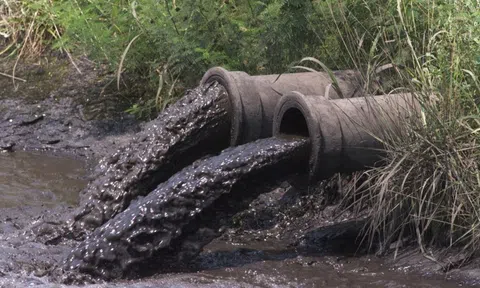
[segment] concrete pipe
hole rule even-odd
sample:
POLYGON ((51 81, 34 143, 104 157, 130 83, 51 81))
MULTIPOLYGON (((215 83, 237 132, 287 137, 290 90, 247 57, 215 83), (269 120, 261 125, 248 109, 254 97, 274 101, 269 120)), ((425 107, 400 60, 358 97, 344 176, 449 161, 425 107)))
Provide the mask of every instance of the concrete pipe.
POLYGON ((244 72, 237 71, 231 72, 220 67, 216 67, 208 70, 201 80, 201 85, 216 81, 225 87, 228 93, 232 108, 230 143, 233 146, 272 136, 273 115, 275 107, 282 95, 291 91, 297 91, 310 95, 328 95, 330 99, 348 98, 362 95, 363 86, 361 74, 352 70, 338 71, 334 72, 341 94, 333 88, 331 79, 327 73, 320 72, 290 73, 278 75, 271 75, 251 76, 244 72))
POLYGON ((310 181, 317 181, 329 178, 338 172, 350 172, 362 170, 376 165, 382 159, 383 151, 382 139, 393 133, 399 133, 402 126, 411 118, 420 120, 420 106, 412 94, 398 94, 362 97, 357 98, 329 100, 321 96, 307 96, 297 92, 291 92, 280 100, 276 108, 274 117, 273 132, 274 136, 289 135, 308 136, 311 140, 311 151, 309 163, 310 181))

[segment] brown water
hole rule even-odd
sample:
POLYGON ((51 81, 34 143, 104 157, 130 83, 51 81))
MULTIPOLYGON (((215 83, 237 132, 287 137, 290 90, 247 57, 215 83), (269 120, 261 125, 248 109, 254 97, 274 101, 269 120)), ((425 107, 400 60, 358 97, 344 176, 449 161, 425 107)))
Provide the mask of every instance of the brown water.
POLYGON ((76 159, 72 159, 63 157, 47 156, 40 153, 29 153, 20 151, 12 153, 0 153, 0 208, 5 208, 32 205, 50 205, 61 202, 65 202, 69 204, 75 204, 78 198, 79 191, 84 188, 87 182, 84 178, 86 171, 85 163, 76 159))
MULTIPOLYGON (((213 283, 221 284, 225 287, 270 287, 343 287, 347 288, 356 287, 388 287, 392 288, 409 287, 440 287, 445 288, 460 286, 456 281, 449 281, 440 276, 427 276, 409 272, 409 267, 395 267, 386 263, 384 259, 369 255, 356 257, 336 254, 317 252, 319 253, 306 253, 292 248, 286 243, 276 240, 244 242, 232 242, 228 243, 217 239, 208 245, 199 259, 201 270, 189 279, 194 283, 201 283, 205 286, 217 287, 213 283)), ((157 281, 166 281, 161 278, 157 281)))

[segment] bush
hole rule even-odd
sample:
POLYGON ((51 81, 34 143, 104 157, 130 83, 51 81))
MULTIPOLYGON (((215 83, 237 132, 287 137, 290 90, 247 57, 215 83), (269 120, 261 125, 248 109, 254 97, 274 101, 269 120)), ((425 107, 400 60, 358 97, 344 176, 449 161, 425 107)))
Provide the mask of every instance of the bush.
MULTIPOLYGON (((297 60, 306 55, 319 58, 331 69, 351 68, 355 64, 350 57, 352 52, 346 49, 342 37, 345 28, 341 22, 337 27, 331 25, 338 17, 337 12, 331 13, 330 1, 325 2, 296 0, 227 1, 205 0, 140 0, 118 1, 92 0, 55 1, 45 0, 10 0, 18 17, 10 18, 23 24, 11 28, 17 36, 9 43, 19 48, 33 42, 32 37, 48 43, 54 48, 87 55, 96 62, 109 64, 112 73, 121 69, 120 75, 128 75, 132 82, 140 82, 146 89, 142 94, 151 96, 140 100, 130 111, 141 112, 145 110, 153 112, 160 110, 187 88, 193 87, 208 68, 219 65, 232 70, 241 70, 251 74, 285 73, 297 60), (30 24, 35 24, 32 34, 26 33, 30 24)), ((361 9, 362 18, 357 20, 368 24, 367 30, 374 26, 370 23, 369 16, 361 9)), ((346 5, 353 9, 362 8, 361 1, 349 0, 346 5)), ((353 17, 349 15, 349 19, 339 19, 339 21, 352 21, 353 17)), ((13 53, 19 49, 9 49, 13 53)), ((46 45, 33 45, 42 48, 46 45)))
POLYGON ((121 69, 134 76, 140 81, 148 83, 150 99, 136 108, 155 106, 160 110, 171 100, 188 88, 193 87, 208 68, 219 65, 232 70, 241 70, 252 74, 285 72, 291 64, 305 55, 319 56, 328 53, 329 57, 325 63, 333 68, 348 67, 344 56, 336 50, 340 46, 335 35, 336 31, 324 31, 322 27, 329 18, 322 17, 320 7, 312 2, 300 0, 225 1, 209 0, 180 0, 174 1, 140 0, 132 1, 76 0, 74 1, 62 1, 54 5, 57 22, 63 29, 62 38, 57 41, 56 47, 62 47, 68 50, 82 51, 97 61, 109 63, 112 70, 121 69))

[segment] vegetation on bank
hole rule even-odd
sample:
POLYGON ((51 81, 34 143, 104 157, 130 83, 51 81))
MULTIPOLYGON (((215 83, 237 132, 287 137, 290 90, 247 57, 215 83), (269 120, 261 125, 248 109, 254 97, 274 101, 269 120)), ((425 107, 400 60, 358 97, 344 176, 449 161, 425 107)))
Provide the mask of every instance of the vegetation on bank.
MULTIPOLYGON (((415 239, 421 251, 426 257, 443 265, 445 270, 456 267, 480 252, 480 80, 480 1, 398 1, 389 2, 385 9, 372 5, 366 6, 385 20, 390 20, 391 26, 381 26, 369 31, 374 41, 360 53, 366 55, 356 63, 393 63, 396 71, 391 75, 395 80, 395 91, 407 91, 415 93, 422 106, 424 120, 422 124, 404 123, 402 133, 391 133, 382 139, 386 148, 386 165, 366 171, 356 189, 352 190, 353 206, 358 211, 368 211, 367 235, 371 242, 378 241, 384 252, 393 244, 397 250, 405 239, 415 239), (450 247, 463 255, 455 261, 441 259, 449 249, 433 252, 440 247, 450 247)), ((343 38, 352 51, 361 40, 354 35, 362 35, 356 26, 348 25, 353 30, 343 38)), ((340 9, 340 14, 347 15, 348 11, 340 9)))
MULTIPOLYGON (((138 114, 161 109, 186 88, 194 86, 208 68, 217 65, 254 74, 279 73, 287 71, 305 56, 315 57, 330 69, 354 68, 360 70, 368 82, 376 81, 372 93, 388 93, 394 91, 413 91, 422 103, 426 125, 406 125, 403 133, 383 139, 387 148, 387 165, 367 171, 350 195, 351 208, 368 212, 370 220, 366 229, 370 241, 381 241, 384 248, 408 235, 413 236, 426 256, 436 260, 438 255, 429 254, 428 247, 462 247, 466 259, 480 251, 480 44, 480 2, 476 0, 366 0, 316 1, 294 0, 164 0, 128 0, 116 1, 94 0, 0 0, 0 57, 34 57, 47 49, 59 49, 68 55, 85 54, 99 63, 107 63, 120 79, 125 74, 145 84, 149 98, 141 100, 129 110, 138 114)), ((118 81, 119 88, 123 89, 123 81, 118 81)))

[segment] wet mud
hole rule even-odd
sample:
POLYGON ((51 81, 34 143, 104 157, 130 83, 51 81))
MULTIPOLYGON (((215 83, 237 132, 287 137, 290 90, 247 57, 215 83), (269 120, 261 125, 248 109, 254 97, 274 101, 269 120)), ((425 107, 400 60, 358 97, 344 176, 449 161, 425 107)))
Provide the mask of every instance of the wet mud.
MULTIPOLYGON (((81 74, 69 64, 69 60, 53 56, 47 56, 34 63, 19 63, 15 75, 27 82, 18 81, 14 84, 9 77, 0 77, 0 151, 13 151, 28 150, 45 151, 49 153, 74 155, 95 159, 114 152, 117 146, 130 140, 130 135, 140 130, 140 124, 133 116, 123 112, 129 107, 129 99, 123 94, 129 89, 113 90, 109 84, 114 77, 105 73, 105 69, 97 66, 85 58, 75 59, 81 74)), ((0 71, 9 74, 15 61, 2 60, 0 64, 0 71)))
MULTIPOLYGON (((8 278, 12 279, 17 278, 24 279, 46 276, 60 263, 67 257, 70 250, 74 248, 77 243, 74 241, 68 241, 62 238, 64 231, 63 227, 72 208, 69 206, 58 202, 54 208, 46 206, 26 206, 7 208, 0 208, 0 279, 4 278, 8 278)), ((20 285, 16 286, 12 283, 11 287, 23 287, 20 285)), ((0 287, 9 287, 6 283, 0 287)), ((1 283, 6 280, 0 280, 1 283)))
POLYGON ((108 279, 122 277, 143 262, 152 258, 163 259, 166 263, 169 259, 161 254, 164 250, 179 257, 179 262, 183 262, 196 256, 203 246, 217 236, 217 231, 201 226, 201 222, 209 225, 214 218, 205 216, 214 202, 224 194, 229 193, 233 186, 242 181, 249 181, 252 175, 263 173, 262 175, 275 173, 276 179, 282 179, 282 175, 294 174, 306 161, 307 139, 293 140, 270 138, 223 151, 220 155, 198 161, 173 176, 143 198, 135 202, 127 209, 98 229, 73 251, 64 266, 69 270, 77 269, 82 272, 87 272, 108 279), (196 218, 203 218, 199 223, 195 223, 196 218), (287 173, 280 172, 288 167, 287 173), (175 243, 178 238, 181 243, 175 243))
MULTIPOLYGON (((8 237, 0 230, 0 287, 89 287, 93 288, 128 287, 248 287, 415 287, 447 287, 470 286, 458 281, 450 280, 440 273, 432 274, 430 269, 420 274, 412 265, 423 265, 423 262, 395 265, 387 259, 355 251, 351 235, 359 231, 358 223, 342 220, 337 224, 317 223, 324 228, 314 229, 316 237, 307 236, 301 232, 296 234, 289 232, 283 233, 280 239, 270 232, 274 227, 264 230, 232 225, 225 229, 220 236, 204 247, 203 252, 187 266, 175 271, 152 269, 147 278, 129 280, 121 280, 108 283, 73 285, 62 285, 52 281, 58 267, 77 243, 73 242, 45 243, 43 236, 37 236, 37 230, 31 228, 41 225, 46 226, 53 218, 62 219, 62 213, 68 213, 69 207, 58 208, 56 213, 46 209, 24 209, 13 213, 17 219, 10 220, 10 225, 19 225, 8 232, 8 237), (289 240, 296 237, 305 238, 303 244, 289 240), (325 245, 341 241, 342 245, 325 245), (42 214, 42 219, 36 219, 42 214)), ((278 188, 260 196, 250 203, 250 211, 255 210, 261 214, 266 204, 272 208, 276 207, 290 219, 290 228, 301 230, 300 222, 293 221, 293 214, 284 206, 286 201, 292 205, 293 190, 284 183, 282 188, 278 188)), ((301 191, 295 191, 295 203, 306 197, 301 191)), ((8 209, 2 209, 2 216, 8 213, 8 209)), ((331 210, 335 206, 327 206, 327 210, 331 210)), ((277 222, 276 224, 285 225, 286 223, 277 222)))
POLYGON ((123 120, 113 119, 105 119, 88 121, 81 116, 81 109, 74 99, 68 97, 59 99, 50 98, 37 102, 28 102, 22 99, 12 99, 0 100, 0 151, 8 152, 25 150, 32 151, 49 151, 49 153, 76 155, 83 157, 95 158, 114 152, 113 147, 129 140, 129 134, 139 130, 138 123, 131 117, 127 115, 123 116, 123 120))
POLYGON ((137 197, 146 195, 160 183, 166 180, 177 171, 202 157, 211 153, 217 153, 228 146, 228 142, 230 126, 230 116, 228 96, 222 86, 212 83, 205 87, 201 86, 187 92, 185 96, 164 110, 156 119, 152 121, 127 144, 118 149, 115 153, 100 160, 94 175, 94 181, 90 182, 86 190, 82 192, 79 211, 75 214, 75 222, 72 228, 75 234, 80 234, 93 229, 99 226, 127 208, 131 201, 137 197))
MULTIPOLYGON (((79 243, 62 237, 64 224, 74 207, 60 203, 53 208, 42 206, 26 206, 0 209, 0 287, 94 287, 98 288, 123 287, 284 287, 453 287, 474 285, 478 283, 467 279, 464 274, 446 273, 431 268, 431 263, 413 251, 395 260, 389 256, 377 257, 363 249, 358 249, 358 236, 363 224, 353 215, 337 207, 335 198, 327 198, 320 191, 338 193, 338 187, 322 184, 307 191, 297 190, 285 182, 274 184, 274 177, 261 173, 233 186, 231 192, 221 196, 191 223, 212 231, 209 235, 219 236, 205 246, 200 254, 186 265, 165 265, 172 253, 160 253, 161 257, 151 259, 149 264, 141 266, 145 271, 141 279, 119 280, 108 283, 85 284, 96 280, 77 273, 66 275, 59 272, 65 260, 79 243), (73 280, 85 283, 81 285, 60 285, 58 281, 73 280)), ((474 265, 464 271, 477 276, 474 265)), ((194 244, 195 237, 203 233, 191 233, 190 238, 194 244)), ((180 238, 178 243, 188 243, 180 238)))

